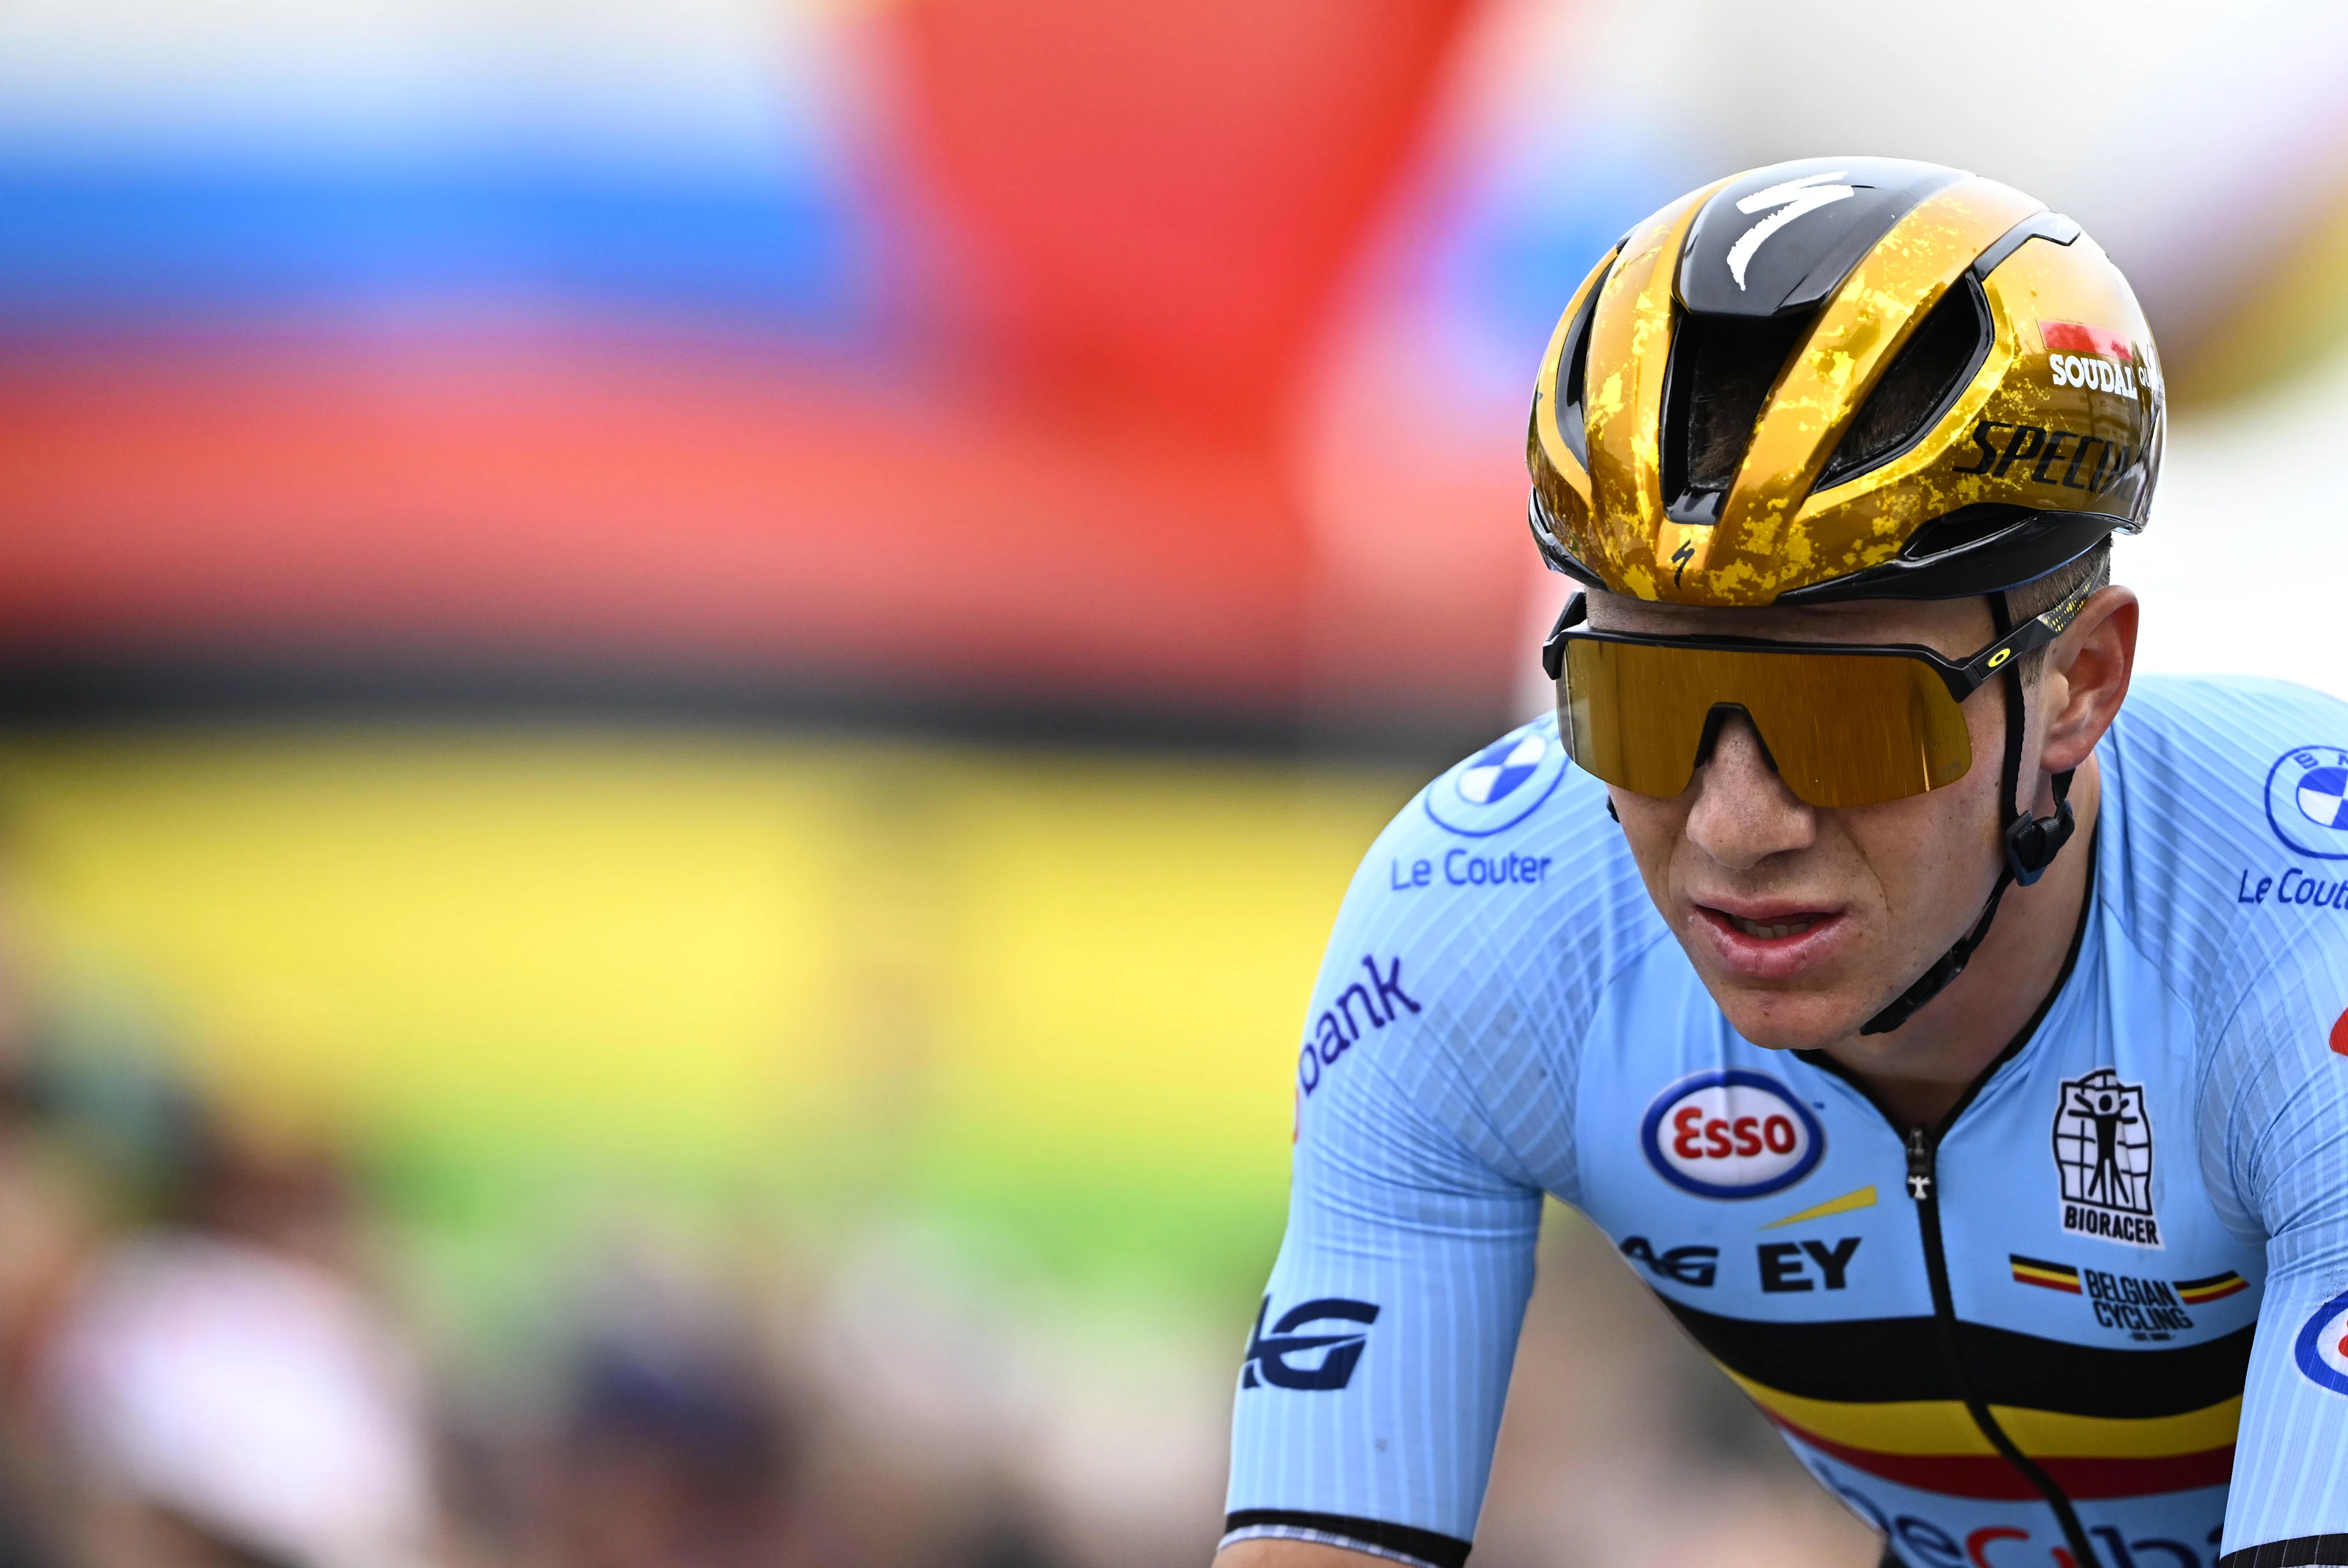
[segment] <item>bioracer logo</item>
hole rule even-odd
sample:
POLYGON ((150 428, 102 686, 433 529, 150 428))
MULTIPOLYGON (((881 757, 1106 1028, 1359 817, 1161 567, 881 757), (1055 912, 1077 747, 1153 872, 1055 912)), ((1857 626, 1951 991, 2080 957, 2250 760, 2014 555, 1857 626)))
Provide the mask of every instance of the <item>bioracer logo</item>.
POLYGON ((1816 1167, 1824 1152, 1824 1130, 1811 1112, 1785 1085, 1766 1075, 1742 1069, 1701 1072, 1671 1084, 1651 1103, 1641 1126, 1641 1145, 1650 1163, 1663 1179, 1684 1191, 1709 1198, 1743 1199, 1776 1193, 1804 1179, 1816 1167))
POLYGON ((2153 1135, 2143 1086, 2122 1082, 2114 1069, 2106 1067, 2062 1082, 2053 1130, 2054 1153, 2060 1181, 2062 1224, 2065 1231, 2151 1249, 2162 1246, 2153 1204, 2153 1135))

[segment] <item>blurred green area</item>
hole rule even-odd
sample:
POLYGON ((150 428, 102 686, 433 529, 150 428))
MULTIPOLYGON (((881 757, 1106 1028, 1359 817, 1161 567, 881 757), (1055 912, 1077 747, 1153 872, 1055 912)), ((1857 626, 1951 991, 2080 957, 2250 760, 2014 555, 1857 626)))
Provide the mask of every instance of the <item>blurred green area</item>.
POLYGON ((940 1225, 1002 1273, 1234 1316, 1259 1286, 1282 1223, 1296 1022, 1324 934, 1360 851, 1416 784, 1399 771, 891 742, 769 739, 688 731, 516 732, 449 729, 130 732, 21 741, 0 764, 25 915, 61 1030, 101 1050, 149 1051, 253 1122, 360 1150, 390 1221, 460 1337, 522 1333, 564 1257, 631 1213, 658 1210, 662 1225, 827 1256, 887 1223, 940 1225))

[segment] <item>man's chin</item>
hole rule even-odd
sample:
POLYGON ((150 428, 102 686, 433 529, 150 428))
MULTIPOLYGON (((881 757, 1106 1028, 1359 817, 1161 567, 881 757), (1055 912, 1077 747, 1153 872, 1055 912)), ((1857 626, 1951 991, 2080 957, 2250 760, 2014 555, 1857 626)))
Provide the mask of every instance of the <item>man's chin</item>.
POLYGON ((1744 1039, 1761 1049, 1775 1050, 1821 1050, 1855 1034, 1881 1006, 1879 999, 1837 989, 1818 991, 1763 990, 1707 981, 1707 989, 1731 1027, 1744 1039))

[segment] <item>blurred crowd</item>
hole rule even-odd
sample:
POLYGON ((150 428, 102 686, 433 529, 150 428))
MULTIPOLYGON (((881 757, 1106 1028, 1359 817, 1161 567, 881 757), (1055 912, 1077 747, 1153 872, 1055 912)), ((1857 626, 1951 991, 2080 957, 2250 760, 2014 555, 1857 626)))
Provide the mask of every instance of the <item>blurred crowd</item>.
POLYGON ((590 1288, 552 1280, 533 1332, 486 1376, 421 1333, 353 1150, 207 1097, 155 1055, 59 1048, 13 941, 0 931, 0 1568, 1042 1568, 1066 1560, 987 1451, 929 1452, 840 1409, 790 1304, 743 1286, 722 1290, 639 1257, 613 1259, 590 1288))
MULTIPOLYGON (((454 1343, 371 1195, 362 1151, 200 1091, 170 1051, 95 1049, 52 1028, 5 920, 0 921, 0 1568, 1141 1568, 1205 1562, 1214 1540, 1232 1342, 1102 1334, 1029 1308, 1024 1342, 973 1311, 985 1288, 887 1247, 821 1273, 688 1267, 689 1246, 611 1245, 582 1273, 548 1270, 526 1322, 490 1355, 454 1343)), ((1663 1318, 1593 1231, 1560 1212, 1552 1223, 1478 1557, 1498 1567, 1702 1562, 1761 1566, 1872 1562, 1872 1542, 1833 1508, 1663 1318)))

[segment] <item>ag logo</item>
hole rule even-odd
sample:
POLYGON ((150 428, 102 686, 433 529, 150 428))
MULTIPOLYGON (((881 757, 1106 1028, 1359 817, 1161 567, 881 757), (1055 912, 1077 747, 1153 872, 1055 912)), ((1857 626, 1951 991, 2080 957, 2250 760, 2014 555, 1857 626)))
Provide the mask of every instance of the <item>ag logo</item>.
POLYGON ((1694 1287, 1710 1287, 1715 1283, 1719 1248, 1711 1245, 1694 1245, 1673 1247, 1658 1255, 1645 1236, 1632 1235, 1619 1245, 1621 1253, 1656 1274, 1694 1287))
POLYGON ((1260 1307, 1243 1366, 1241 1389, 1253 1389, 1262 1385, 1298 1390, 1334 1390, 1345 1389, 1365 1348, 1368 1327, 1380 1316, 1377 1305, 1343 1298, 1321 1298, 1306 1302, 1281 1316, 1269 1337, 1262 1332, 1271 1300, 1268 1295, 1260 1307), (1308 1334, 1295 1333, 1300 1328, 1333 1323, 1360 1325, 1358 1328, 1308 1334))
POLYGON ((2348 1394, 2348 1292, 2327 1300, 2303 1325, 2294 1343, 2294 1358, 2302 1374, 2316 1384, 2333 1392, 2348 1394))
POLYGON ((1744 1199, 1776 1193, 1806 1178, 1824 1153, 1824 1131, 1810 1111, 1781 1083, 1761 1073, 1739 1069, 1698 1073, 1670 1085, 1651 1103, 1641 1127, 1641 1143, 1648 1161, 1661 1176, 1682 1190, 1709 1198, 1744 1199))
POLYGON ((2108 1066, 2062 1083, 2051 1138, 2061 1186, 2063 1227, 2065 1231, 2143 1246, 2162 1246, 2154 1215, 2152 1190, 2153 1139, 2143 1086, 2123 1083, 2108 1066))
POLYGON ((1440 825, 1463 836, 1487 836, 1518 825, 1537 809, 1553 791, 1565 770, 1565 758, 1553 714, 1515 731, 1459 764, 1426 788, 1423 797, 1428 815, 1440 825))
POLYGON ((2348 859, 2348 752, 2331 746, 2307 746, 2285 753, 2271 770, 2266 790, 2266 812, 2271 829, 2286 846, 2301 855, 2322 859, 2348 859))

